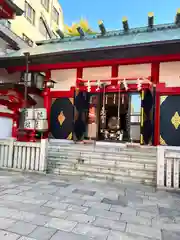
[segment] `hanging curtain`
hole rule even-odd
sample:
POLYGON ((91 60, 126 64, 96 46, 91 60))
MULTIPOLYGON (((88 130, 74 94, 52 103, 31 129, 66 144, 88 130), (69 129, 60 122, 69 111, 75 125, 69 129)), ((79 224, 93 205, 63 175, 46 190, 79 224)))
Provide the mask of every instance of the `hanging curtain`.
POLYGON ((152 135, 153 131, 152 127, 153 115, 153 97, 151 91, 152 90, 147 89, 143 91, 142 90, 141 114, 141 144, 148 144, 152 143, 152 135))
POLYGON ((86 132, 87 124, 88 105, 88 94, 87 92, 79 91, 79 89, 78 88, 75 92, 74 101, 74 139, 75 141, 79 141, 83 140, 86 132))

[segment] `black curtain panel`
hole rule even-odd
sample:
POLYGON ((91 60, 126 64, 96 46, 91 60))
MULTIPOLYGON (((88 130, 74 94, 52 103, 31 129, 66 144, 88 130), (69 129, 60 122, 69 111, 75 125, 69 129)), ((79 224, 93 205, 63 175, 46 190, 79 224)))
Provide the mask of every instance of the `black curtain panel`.
POLYGON ((161 96, 160 99, 160 104, 161 102, 160 109, 160 144, 163 145, 180 146, 180 96, 178 95, 172 95, 170 96, 161 96))
POLYGON ((88 109, 89 101, 88 102, 89 97, 87 92, 77 90, 75 91, 74 102, 74 140, 79 141, 84 139, 84 136, 86 132, 87 122, 88 109))
POLYGON ((152 139, 152 135, 153 129, 152 125, 153 117, 153 98, 151 90, 148 89, 144 91, 144 98, 143 96, 141 106, 143 110, 143 117, 142 115, 143 121, 143 125, 141 127, 141 134, 143 137, 143 142, 140 143, 144 144, 148 144, 151 143, 152 139))
POLYGON ((73 98, 59 98, 55 99, 51 106, 50 123, 50 130, 53 137, 57 139, 72 139, 73 125, 74 113, 73 115, 74 109, 73 102, 73 98))

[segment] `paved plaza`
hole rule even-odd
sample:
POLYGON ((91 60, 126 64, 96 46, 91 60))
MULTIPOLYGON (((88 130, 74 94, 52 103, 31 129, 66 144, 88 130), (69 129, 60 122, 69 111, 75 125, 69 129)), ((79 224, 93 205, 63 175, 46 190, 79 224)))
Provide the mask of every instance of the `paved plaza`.
POLYGON ((59 176, 28 174, 23 174, 16 172, 10 172, 0 171, 0 240, 89 240, 91 239, 104 240, 180 240, 180 193, 171 193, 163 191, 156 192, 154 188, 141 185, 109 183, 94 182, 90 180, 84 180, 76 178, 63 178, 59 176))

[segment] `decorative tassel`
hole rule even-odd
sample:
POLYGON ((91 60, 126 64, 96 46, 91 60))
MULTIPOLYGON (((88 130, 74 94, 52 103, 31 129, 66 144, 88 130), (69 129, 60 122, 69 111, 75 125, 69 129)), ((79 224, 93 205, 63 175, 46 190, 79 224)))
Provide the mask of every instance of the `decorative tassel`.
POLYGON ((142 85, 140 79, 138 77, 137 82, 137 87, 138 91, 141 91, 142 87, 142 85))
POLYGON ((105 104, 109 103, 108 102, 108 96, 106 94, 105 99, 105 104))
POLYGON ((124 104, 124 94, 122 94, 122 104, 124 104))
POLYGON ((104 106, 103 106, 100 113, 102 124, 104 124, 106 119, 106 112, 104 106))
POLYGON ((114 103, 115 105, 116 101, 116 94, 114 94, 113 104, 114 103))
POLYGON ((91 87, 90 82, 88 79, 87 87, 87 91, 90 92, 91 91, 91 87))
POLYGON ((97 82, 97 86, 96 91, 99 91, 100 90, 100 86, 101 84, 99 79, 97 82))
POLYGON ((125 78, 124 77, 123 84, 126 91, 128 90, 128 86, 125 78))

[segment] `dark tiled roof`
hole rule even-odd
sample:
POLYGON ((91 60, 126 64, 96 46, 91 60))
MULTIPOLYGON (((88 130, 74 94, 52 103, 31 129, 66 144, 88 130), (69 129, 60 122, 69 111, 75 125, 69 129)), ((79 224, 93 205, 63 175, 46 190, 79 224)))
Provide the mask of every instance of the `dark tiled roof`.
POLYGON ((26 49, 22 49, 14 53, 10 53, 5 57, 11 57, 18 58, 24 56, 23 54, 25 51, 29 51, 30 55, 33 56, 49 54, 62 54, 94 50, 101 49, 109 49, 122 48, 131 46, 142 45, 142 46, 147 45, 157 44, 167 42, 175 42, 180 40, 180 29, 177 25, 173 24, 168 24, 164 25, 157 25, 152 29, 150 31, 147 27, 130 29, 127 33, 122 30, 120 31, 113 31, 107 32, 107 34, 103 36, 99 34, 89 36, 85 36, 83 39, 79 37, 67 37, 63 39, 53 39, 37 43, 40 45, 35 47, 26 49))
POLYGON ((100 39, 106 38, 119 36, 123 37, 127 36, 131 36, 133 37, 138 34, 138 35, 140 34, 144 37, 146 38, 146 33, 157 32, 161 31, 160 35, 162 32, 163 31, 175 29, 180 29, 178 28, 180 27, 173 23, 169 23, 171 24, 166 24, 156 25, 151 29, 150 29, 147 27, 142 27, 129 29, 129 31, 128 32, 124 32, 124 30, 119 30, 109 31, 104 35, 100 35, 102 34, 98 33, 94 35, 85 35, 85 37, 80 39, 81 38, 77 36, 73 37, 72 36, 70 37, 66 36, 66 37, 62 39, 58 38, 54 39, 39 41, 36 42, 37 46, 51 43, 62 43, 76 41, 82 40, 82 41, 94 39, 94 40, 97 39, 102 38, 100 39))

